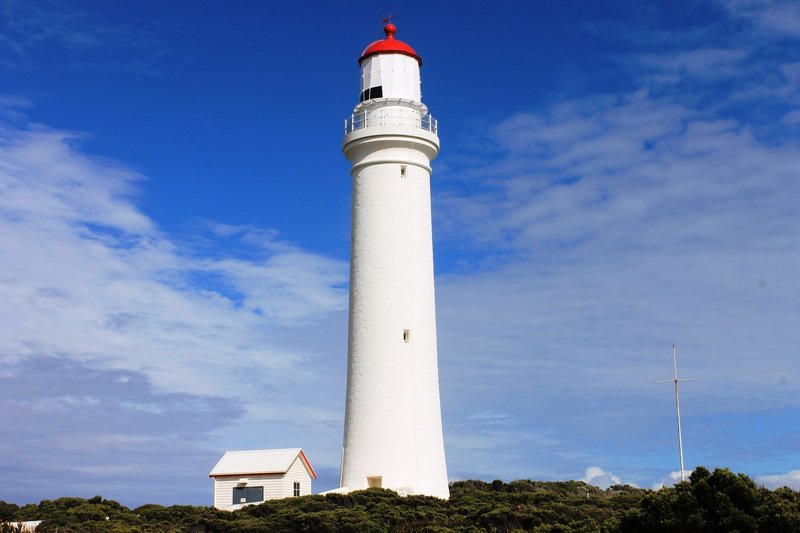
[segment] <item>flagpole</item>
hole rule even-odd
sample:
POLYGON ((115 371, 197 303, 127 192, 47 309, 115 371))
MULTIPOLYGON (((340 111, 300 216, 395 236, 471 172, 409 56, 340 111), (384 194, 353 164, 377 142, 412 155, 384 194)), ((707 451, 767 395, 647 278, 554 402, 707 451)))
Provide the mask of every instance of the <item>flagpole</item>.
POLYGON ((678 377, 676 353, 676 347, 673 343, 672 349, 673 361, 674 378, 671 380, 656 381, 656 383, 674 383, 675 399, 677 423, 680 466, 681 481, 685 481, 684 451, 683 450, 682 432, 680 406, 679 395, 679 382, 684 381, 693 381, 698 378, 689 378, 679 379, 678 377))

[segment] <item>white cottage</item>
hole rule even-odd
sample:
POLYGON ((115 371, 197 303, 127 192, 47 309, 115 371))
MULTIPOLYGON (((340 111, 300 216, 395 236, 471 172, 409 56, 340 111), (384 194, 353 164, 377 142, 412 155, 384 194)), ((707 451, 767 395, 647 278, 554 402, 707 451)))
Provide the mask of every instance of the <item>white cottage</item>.
POLYGON ((311 494, 311 480, 318 477, 301 448, 297 448, 284 449, 227 451, 210 472, 209 477, 214 478, 214 506, 219 509, 234 510, 245 505, 259 503, 266 500, 311 494))

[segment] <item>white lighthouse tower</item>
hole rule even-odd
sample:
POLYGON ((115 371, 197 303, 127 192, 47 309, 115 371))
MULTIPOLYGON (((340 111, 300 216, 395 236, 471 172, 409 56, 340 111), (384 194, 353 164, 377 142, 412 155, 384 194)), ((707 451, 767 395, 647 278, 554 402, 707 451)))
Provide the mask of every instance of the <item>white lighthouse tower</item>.
POLYGON ((439 151, 437 124, 421 101, 420 70, 422 59, 409 45, 395 38, 396 28, 391 22, 384 27, 386 38, 368 45, 359 60, 361 70, 360 101, 345 124, 344 153, 352 165, 352 238, 350 282, 348 373, 343 458, 340 485, 345 491, 381 486, 405 494, 420 494, 449 498, 441 419, 438 376, 430 191, 431 162, 439 151))

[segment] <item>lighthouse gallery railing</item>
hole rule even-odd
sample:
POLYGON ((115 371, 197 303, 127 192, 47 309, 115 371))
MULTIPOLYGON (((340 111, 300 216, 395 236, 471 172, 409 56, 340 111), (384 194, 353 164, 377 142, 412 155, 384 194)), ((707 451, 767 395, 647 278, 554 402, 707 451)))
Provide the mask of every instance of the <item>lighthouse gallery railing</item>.
POLYGON ((345 135, 357 130, 369 127, 384 126, 407 126, 416 127, 433 133, 438 135, 438 121, 429 114, 414 113, 410 113, 406 110, 401 113, 396 113, 386 110, 380 111, 365 111, 358 113, 352 115, 344 121, 344 131, 345 135))

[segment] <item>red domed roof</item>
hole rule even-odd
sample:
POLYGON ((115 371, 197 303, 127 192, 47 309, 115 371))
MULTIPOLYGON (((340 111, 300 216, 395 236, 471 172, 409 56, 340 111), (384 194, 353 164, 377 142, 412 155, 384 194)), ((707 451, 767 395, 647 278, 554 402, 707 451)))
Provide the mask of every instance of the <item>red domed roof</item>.
POLYGON ((359 64, 368 57, 374 55, 388 53, 398 53, 410 56, 416 59, 421 67, 422 59, 414 50, 411 46, 404 42, 396 39, 394 36, 397 30, 394 24, 390 23, 385 26, 384 31, 387 39, 375 41, 366 48, 359 59, 359 64))

